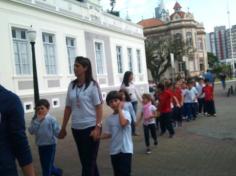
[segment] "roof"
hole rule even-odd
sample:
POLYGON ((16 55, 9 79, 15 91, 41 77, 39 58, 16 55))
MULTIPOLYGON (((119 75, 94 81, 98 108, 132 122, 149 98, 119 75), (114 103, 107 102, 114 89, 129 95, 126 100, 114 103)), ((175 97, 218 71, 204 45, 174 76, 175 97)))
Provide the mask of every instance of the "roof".
POLYGON ((182 8, 180 4, 177 2, 176 2, 173 9, 176 10, 181 9, 182 8))
POLYGON ((153 27, 158 26, 160 26, 164 24, 164 22, 158 19, 154 18, 149 18, 151 19, 146 19, 139 22, 137 23, 140 25, 144 27, 145 28, 153 27))
POLYGON ((177 12, 174 12, 170 17, 171 20, 173 20, 174 15, 177 14, 182 18, 184 18, 185 14, 185 12, 181 11, 177 12))

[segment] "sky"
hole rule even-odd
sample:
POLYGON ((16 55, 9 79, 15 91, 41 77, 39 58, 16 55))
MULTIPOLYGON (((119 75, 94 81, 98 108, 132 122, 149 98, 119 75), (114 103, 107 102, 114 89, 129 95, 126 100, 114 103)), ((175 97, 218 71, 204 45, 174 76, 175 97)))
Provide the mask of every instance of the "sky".
MULTIPOLYGON (((233 25, 236 25, 236 0, 178 0, 178 1, 182 7, 182 11, 189 12, 193 13, 195 20, 199 22, 204 24, 205 30, 207 32, 213 32, 215 26, 219 26, 224 25, 228 28, 233 25), (230 15, 227 14, 228 9, 230 11, 230 15)), ((116 2, 114 10, 120 11, 122 18, 126 18, 127 12, 132 21, 136 23, 144 19, 150 18, 154 17, 155 12, 154 8, 158 6, 160 0, 116 0, 116 2)), ((170 14, 174 12, 173 8, 176 0, 164 0, 165 8, 169 10, 170 14)), ((105 10, 110 9, 110 0, 101 0, 101 4, 105 10)))

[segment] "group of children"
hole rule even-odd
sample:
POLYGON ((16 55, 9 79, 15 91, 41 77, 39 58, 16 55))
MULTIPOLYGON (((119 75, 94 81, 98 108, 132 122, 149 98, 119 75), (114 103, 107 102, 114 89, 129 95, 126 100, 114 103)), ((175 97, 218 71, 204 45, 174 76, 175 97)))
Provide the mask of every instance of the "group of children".
MULTIPOLYGON (((147 155, 151 153, 149 135, 151 134, 154 146, 158 145, 157 134, 157 129, 160 121, 161 135, 165 134, 166 128, 169 132, 169 137, 173 137, 174 133, 173 122, 180 126, 182 125, 182 119, 186 118, 187 121, 194 120, 199 112, 209 115, 215 116, 215 112, 213 87, 208 80, 204 80, 200 78, 198 82, 190 81, 186 82, 181 80, 173 84, 168 81, 157 86, 157 91, 154 97, 146 93, 142 95, 142 106, 140 114, 137 119, 128 94, 125 90, 116 91, 112 91, 107 94, 106 101, 107 105, 113 110, 112 114, 108 116, 105 120, 103 131, 101 135, 101 139, 106 139, 111 138, 110 143, 110 151, 111 161, 114 173, 115 176, 129 176, 131 173, 131 164, 133 151, 132 132, 131 124, 133 120, 138 125, 142 122, 147 155)), ((36 105, 36 115, 32 120, 29 132, 36 135, 36 143, 38 147, 41 164, 44 176, 50 173, 56 176, 62 176, 62 170, 54 166, 54 161, 56 146, 56 138, 60 131, 59 125, 55 118, 49 114, 49 108, 50 106, 47 100, 41 99, 36 105)))

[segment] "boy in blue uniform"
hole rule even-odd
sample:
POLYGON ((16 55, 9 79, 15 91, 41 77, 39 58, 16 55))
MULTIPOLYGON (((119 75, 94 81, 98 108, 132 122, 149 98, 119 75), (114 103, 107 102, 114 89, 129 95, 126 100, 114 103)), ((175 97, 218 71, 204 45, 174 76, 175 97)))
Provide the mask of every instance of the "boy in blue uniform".
POLYGON ((36 115, 32 120, 30 128, 29 126, 29 131, 30 133, 35 135, 36 139, 36 143, 38 146, 38 148, 42 170, 42 175, 45 176, 49 176, 53 175, 58 176, 62 176, 62 170, 54 166, 54 160, 56 149, 56 144, 57 140, 56 138, 60 132, 60 128, 56 118, 49 114, 49 110, 50 106, 49 102, 45 99, 41 99, 37 102, 36 107, 36 115))
POLYGON ((110 147, 110 153, 113 170, 115 176, 130 176, 131 172, 131 163, 133 151, 133 146, 131 128, 131 117, 129 113, 129 112, 122 110, 123 108, 123 104, 121 94, 117 91, 112 91, 108 93, 106 100, 107 104, 113 109, 113 114, 112 114, 106 119, 104 132, 101 137, 102 139, 111 138, 110 147))

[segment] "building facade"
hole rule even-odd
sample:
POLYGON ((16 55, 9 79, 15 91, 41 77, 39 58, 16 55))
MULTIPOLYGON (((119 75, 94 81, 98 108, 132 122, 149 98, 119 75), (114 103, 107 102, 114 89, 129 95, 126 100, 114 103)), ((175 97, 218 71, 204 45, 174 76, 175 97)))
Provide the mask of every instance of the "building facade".
MULTIPOLYGON (((193 16, 190 12, 185 12, 181 10, 182 8, 180 4, 177 1, 174 7, 174 13, 172 14, 164 21, 155 18, 143 20, 138 23, 144 27, 144 34, 146 37, 157 38, 163 36, 177 36, 181 38, 186 44, 190 44, 195 50, 194 55, 193 53, 193 58, 184 57, 183 60, 185 67, 189 72, 191 76, 199 75, 203 72, 208 68, 207 53, 204 26, 196 21, 193 16)), ((183 67, 182 69, 183 64, 175 61, 175 73, 183 73, 183 67)), ((164 76, 168 76, 169 72, 164 76)))
POLYGON ((9 0, 0 2, 1 39, 0 48, 1 57, 0 62, 0 84, 18 94, 21 98, 26 112, 33 112, 33 93, 32 62, 31 50, 27 34, 28 29, 32 26, 37 33, 35 48, 39 88, 40 96, 48 99, 51 103, 53 108, 59 108, 64 106, 65 96, 69 82, 75 78, 73 72, 74 57, 79 55, 88 57, 91 61, 93 69, 93 75, 100 85, 102 90, 103 98, 105 98, 108 91, 112 89, 119 89, 124 72, 128 70, 133 71, 135 82, 140 91, 145 93, 148 89, 143 30, 141 26, 132 23, 104 12, 101 7, 98 0, 88 0, 81 2, 74 0, 62 0, 58 1, 52 0, 9 0))
POLYGON ((236 65, 236 25, 233 25, 230 29, 226 29, 226 27, 224 26, 218 26, 214 28, 214 32, 209 33, 206 42, 209 43, 208 52, 210 52, 212 53, 219 58, 220 62, 225 63, 232 65, 232 67, 235 71, 236 65))
POLYGON ((228 58, 227 48, 226 35, 226 30, 225 26, 219 26, 214 28, 215 40, 216 51, 216 55, 220 60, 224 60, 228 58))

